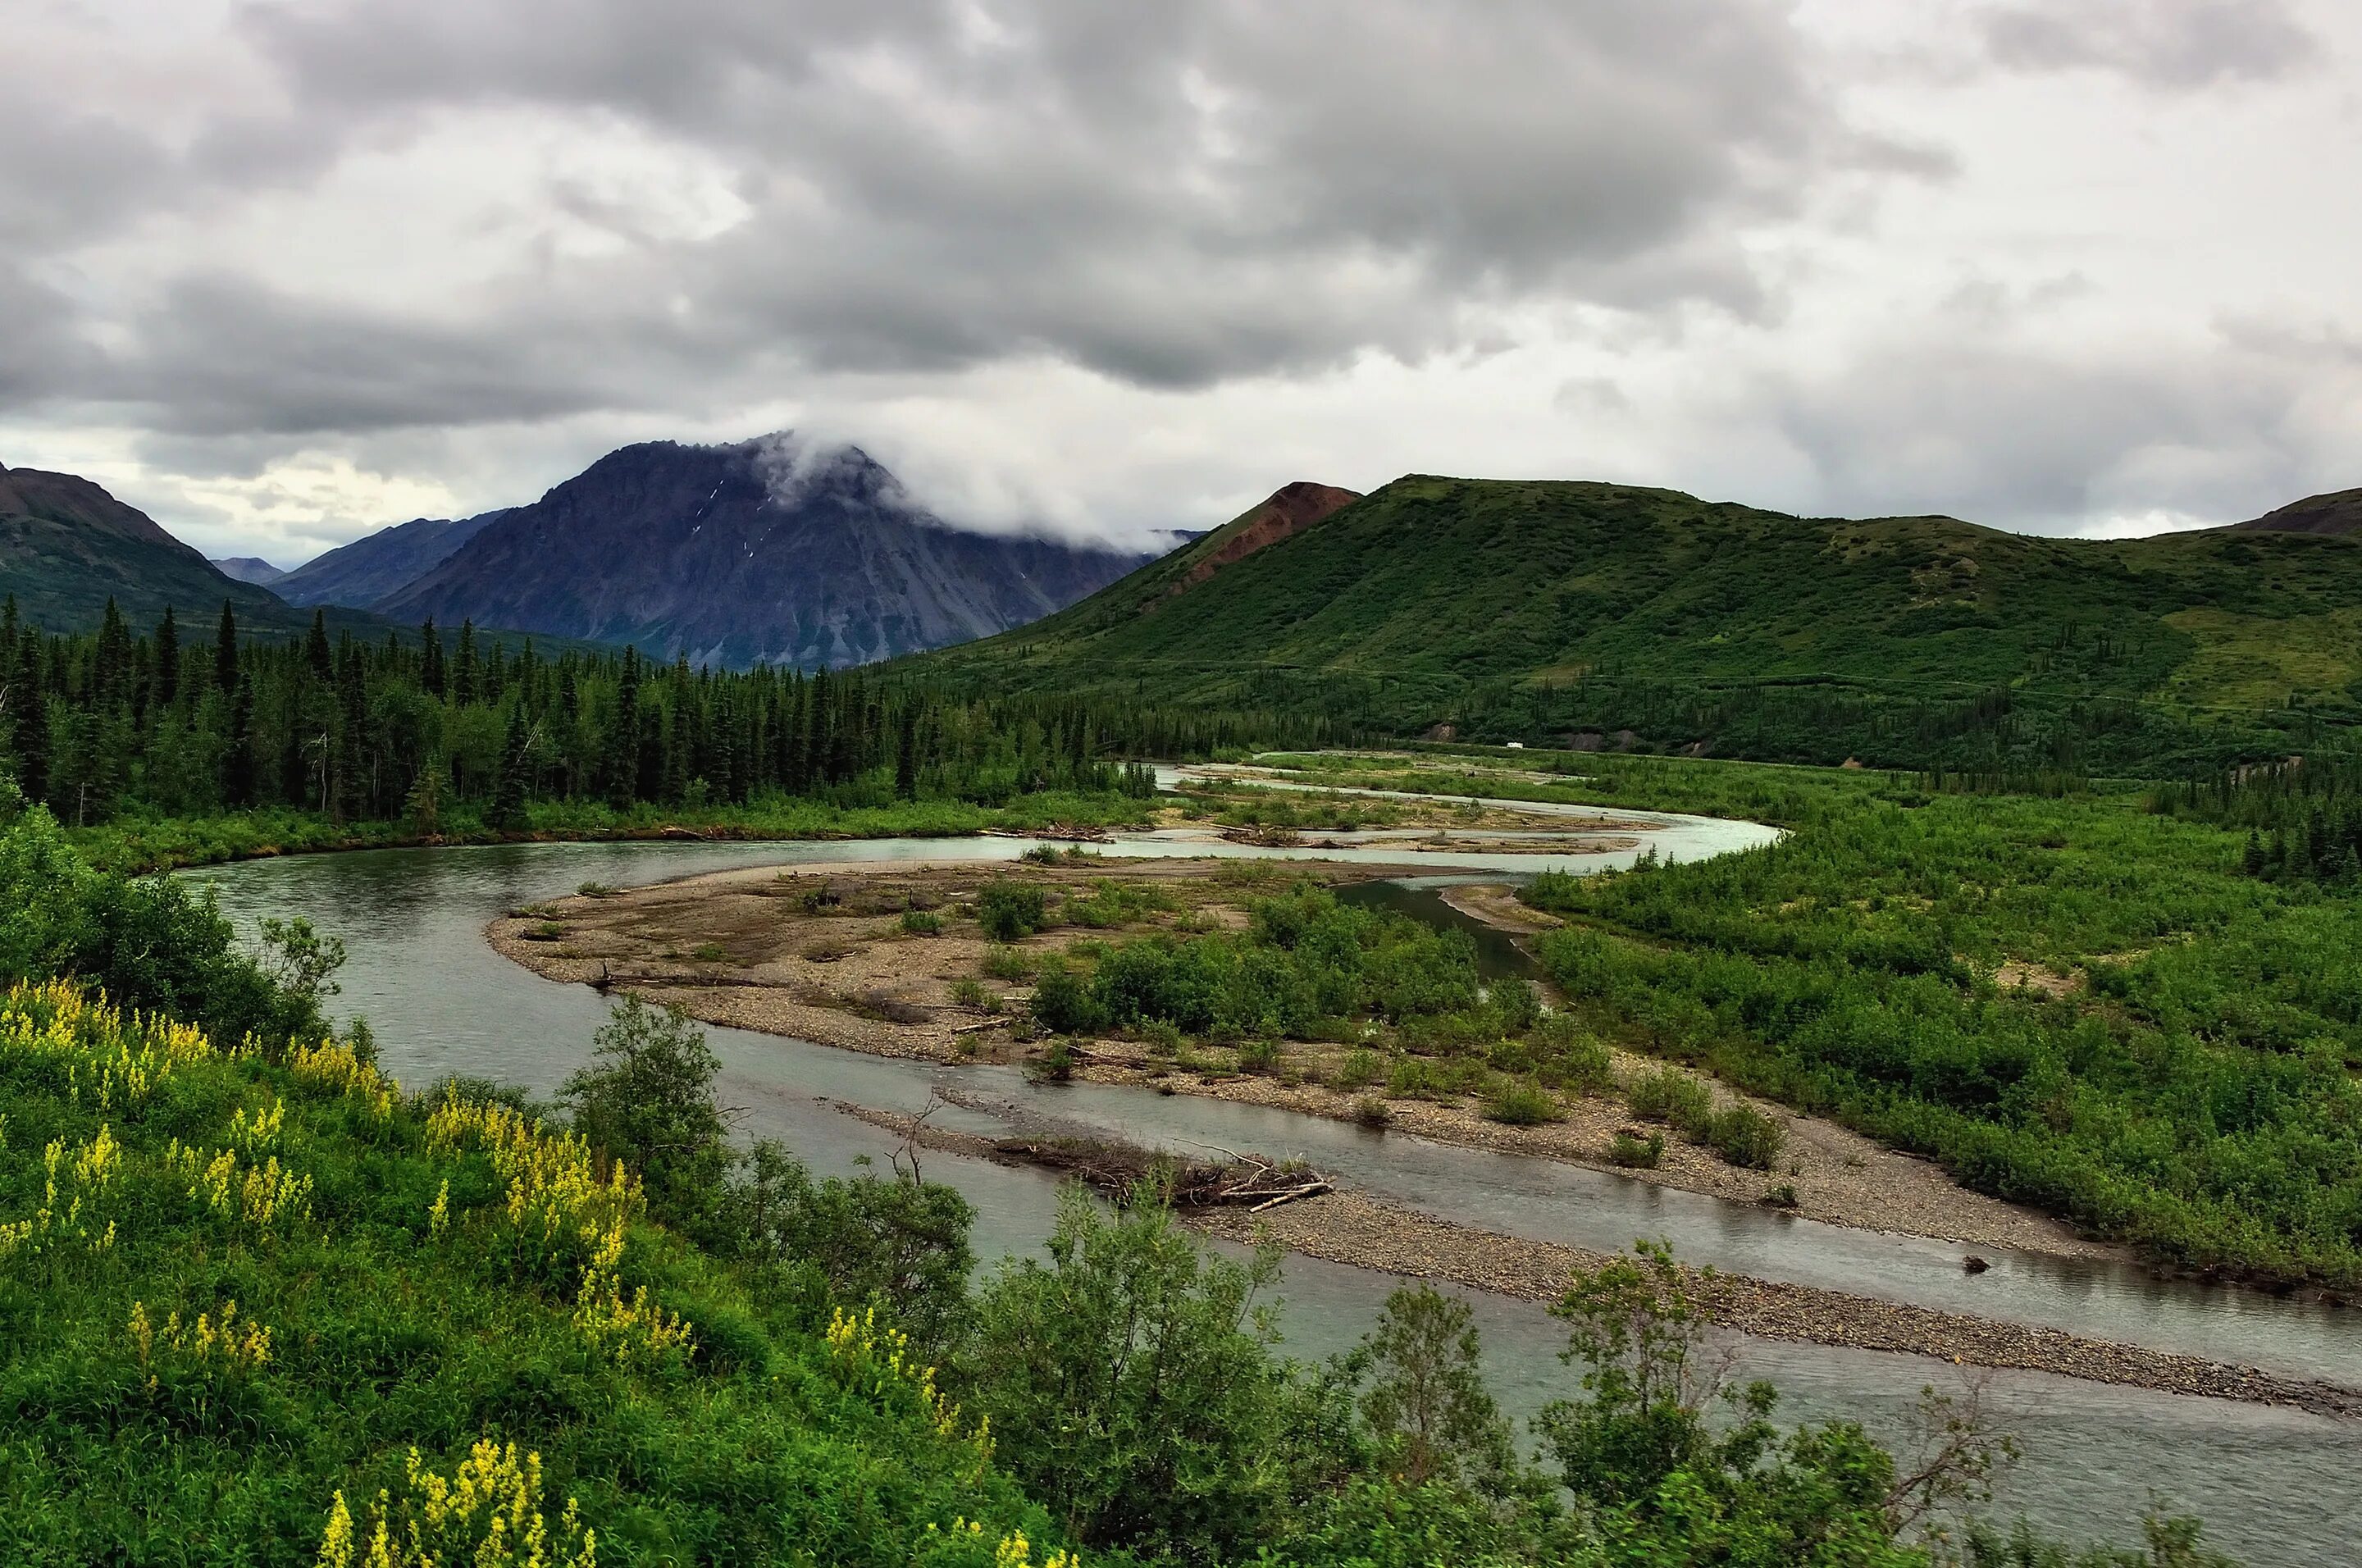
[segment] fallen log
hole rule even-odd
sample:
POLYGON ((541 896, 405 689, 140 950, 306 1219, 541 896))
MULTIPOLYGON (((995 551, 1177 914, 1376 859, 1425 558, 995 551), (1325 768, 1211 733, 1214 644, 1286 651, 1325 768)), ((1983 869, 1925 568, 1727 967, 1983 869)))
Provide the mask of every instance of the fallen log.
POLYGON ((1277 1167, 1249 1156, 1229 1165, 1182 1161, 1129 1146, 1085 1139, 1010 1137, 995 1141, 997 1154, 1065 1174, 1120 1199, 1144 1185, 1159 1189, 1165 1202, 1176 1208, 1240 1207, 1254 1213, 1334 1189, 1329 1178, 1304 1168, 1277 1167))

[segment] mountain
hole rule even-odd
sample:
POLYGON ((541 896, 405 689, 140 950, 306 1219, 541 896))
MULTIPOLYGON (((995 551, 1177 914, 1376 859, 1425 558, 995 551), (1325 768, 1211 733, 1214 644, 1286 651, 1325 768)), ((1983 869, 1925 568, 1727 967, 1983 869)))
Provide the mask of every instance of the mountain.
POLYGON ((2229 526, 2240 531, 2290 531, 2325 535, 2349 535, 2362 530, 2362 488, 2314 495, 2289 504, 2259 517, 2229 526))
POLYGON ((270 587, 288 576, 287 572, 257 557, 238 558, 212 558, 209 563, 225 575, 236 580, 256 586, 270 587))
POLYGON ((151 622, 171 603, 185 619, 215 612, 226 599, 236 606, 241 620, 259 624, 292 625, 297 614, 265 589, 226 577, 195 549, 169 535, 149 517, 84 478, 35 469, 0 468, 0 591, 14 595, 24 617, 54 632, 95 626, 109 596, 135 624, 151 622))
POLYGON ((533 503, 500 516, 425 576, 374 606, 394 619, 454 624, 462 620, 633 645, 657 656, 739 668, 764 661, 811 668, 857 664, 996 633, 1048 613, 1120 578, 1147 558, 1140 553, 955 530, 911 502, 888 470, 855 447, 817 451, 783 436, 729 446, 700 447, 657 441, 616 450, 533 503))
POLYGON ((507 508, 457 520, 420 519, 387 527, 325 553, 290 571, 270 586, 283 598, 297 605, 335 604, 365 609, 399 591, 439 565, 491 523, 507 514, 507 508))
POLYGON ((1380 725, 1457 712, 1473 686, 1556 690, 1592 674, 1719 688, 1828 682, 1912 698, 2000 690, 2160 700, 2184 708, 2277 706, 2301 693, 2346 708, 2362 707, 2362 539, 2280 531, 2213 530, 2135 540, 2046 539, 2004 533, 1946 517, 1807 519, 1663 491, 1584 482, 1511 482, 1409 476, 1308 523, 1274 502, 1041 623, 916 662, 1010 689, 1069 690, 1119 685, 1151 701, 1275 702, 1289 692, 1332 708, 1349 688, 1380 725))

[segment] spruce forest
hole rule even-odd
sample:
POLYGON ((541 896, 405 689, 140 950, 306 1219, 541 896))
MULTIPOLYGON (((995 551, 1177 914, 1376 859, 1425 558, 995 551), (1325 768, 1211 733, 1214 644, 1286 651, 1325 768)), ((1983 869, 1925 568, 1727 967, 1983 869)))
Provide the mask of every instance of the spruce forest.
POLYGON ((320 615, 302 639, 247 638, 229 606, 196 635, 168 609, 155 626, 135 634, 111 604, 95 634, 52 636, 20 623, 12 601, 0 613, 0 767, 72 829, 116 828, 109 841, 135 865, 216 857, 253 845, 259 821, 283 847, 407 838, 629 830, 648 807, 732 817, 759 830, 762 813, 802 804, 832 812, 896 812, 916 831, 970 831, 1016 801, 1029 822, 1107 812, 1153 792, 1153 780, 1113 758, 1201 755, 1277 735, 1300 744, 1344 737, 1320 721, 1050 697, 959 698, 865 672, 720 671, 646 663, 636 653, 538 655, 530 640, 481 639, 465 624, 449 641, 431 622, 408 639, 331 638, 320 615))

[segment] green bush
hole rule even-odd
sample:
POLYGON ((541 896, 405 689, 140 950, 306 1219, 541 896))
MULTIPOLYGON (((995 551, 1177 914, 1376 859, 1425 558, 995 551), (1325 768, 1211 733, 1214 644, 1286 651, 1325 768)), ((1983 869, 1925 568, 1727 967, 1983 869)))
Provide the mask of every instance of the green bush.
POLYGON ((1565 1113, 1556 1098, 1537 1085, 1510 1082, 1503 1085, 1486 1097, 1484 1105, 1484 1115, 1489 1120, 1507 1125, 1531 1126, 1564 1120, 1565 1113))
POLYGON ((1645 1121, 1669 1123, 1679 1129, 1702 1135, 1710 1127, 1714 1110, 1711 1092, 1704 1084, 1668 1066, 1635 1078, 1626 1089, 1627 1100, 1634 1115, 1645 1121))
POLYGON ((1088 1544, 1213 1562, 1247 1557, 1274 1527, 1286 1500, 1280 1459, 1290 1430, 1282 1375, 1252 1304, 1277 1275, 1275 1252, 1240 1265, 1208 1252, 1157 1203, 1138 1203, 1109 1215, 1082 1192, 1071 1189, 1043 1260, 1012 1258, 980 1293, 968 1371, 976 1409, 988 1418, 999 1458, 1088 1544))
POLYGON ((934 936, 943 931, 943 918, 935 912, 915 909, 906 909, 900 917, 899 927, 905 934, 934 936))
POLYGON ((987 950, 980 966, 986 976, 1013 983, 1021 983, 1032 977, 1040 962, 1036 955, 1008 945, 995 945, 987 950))
POLYGON ((1609 1048, 1569 1016, 1562 1013, 1545 1017, 1536 1033, 1546 1055, 1546 1066, 1563 1089, 1575 1094, 1604 1096, 1616 1088, 1609 1048))
POLYGON ((1389 1067, 1386 1084, 1386 1094, 1397 1098, 1416 1098, 1430 1096, 1441 1088, 1436 1067, 1425 1058, 1403 1054, 1395 1058, 1389 1067))
POLYGON ((1047 922, 1045 895, 1041 886, 997 877, 979 889, 976 900, 977 922, 988 938, 1000 943, 1015 942, 1046 928, 1047 922))
POLYGON ((1490 982, 1486 988, 1485 1001, 1496 1018, 1503 1033, 1517 1034, 1532 1029, 1540 1019, 1540 1002, 1534 987, 1523 978, 1506 977, 1490 982))
POLYGON ((1073 970, 1063 960, 1053 958, 1041 966, 1028 1011, 1040 1027, 1057 1034, 1097 1033, 1109 1028, 1110 1021, 1107 1010, 1099 1002, 1088 980, 1073 970))
POLYGON ((1341 1090, 1356 1089, 1378 1081, 1385 1076, 1385 1065, 1377 1054, 1366 1048, 1357 1048, 1348 1052, 1339 1064, 1331 1077, 1332 1086, 1341 1090))
POLYGON ((1666 1142, 1661 1132, 1650 1132, 1644 1137, 1628 1129, 1619 1129, 1613 1137, 1608 1156, 1615 1165, 1629 1168, 1656 1168, 1661 1163, 1666 1142))
POLYGON ((1778 1120, 1743 1105, 1734 1105, 1711 1116, 1704 1141, 1728 1163, 1738 1166, 1768 1171, 1774 1168, 1785 1143, 1785 1128, 1778 1120))
POLYGON ((1238 1049, 1238 1067, 1242 1073, 1266 1075, 1277 1072, 1280 1061, 1280 1050, 1277 1042, 1266 1038, 1244 1043, 1238 1049))

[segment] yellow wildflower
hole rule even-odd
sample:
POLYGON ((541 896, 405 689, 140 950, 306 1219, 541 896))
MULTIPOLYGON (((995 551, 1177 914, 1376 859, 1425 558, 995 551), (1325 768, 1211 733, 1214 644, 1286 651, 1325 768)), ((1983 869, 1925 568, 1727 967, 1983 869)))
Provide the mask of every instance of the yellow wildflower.
MULTIPOLYGON (((553 1542, 542 1508, 542 1465, 538 1452, 519 1453, 513 1442, 504 1446, 481 1439, 447 1479, 428 1467, 415 1448, 406 1456, 404 1494, 398 1504, 383 1490, 378 1495, 366 1568, 596 1568, 596 1533, 582 1525, 576 1499, 568 1497, 553 1542)), ((351 1514, 339 1492, 325 1527, 319 1560, 322 1568, 351 1568, 355 1534, 351 1514)))

